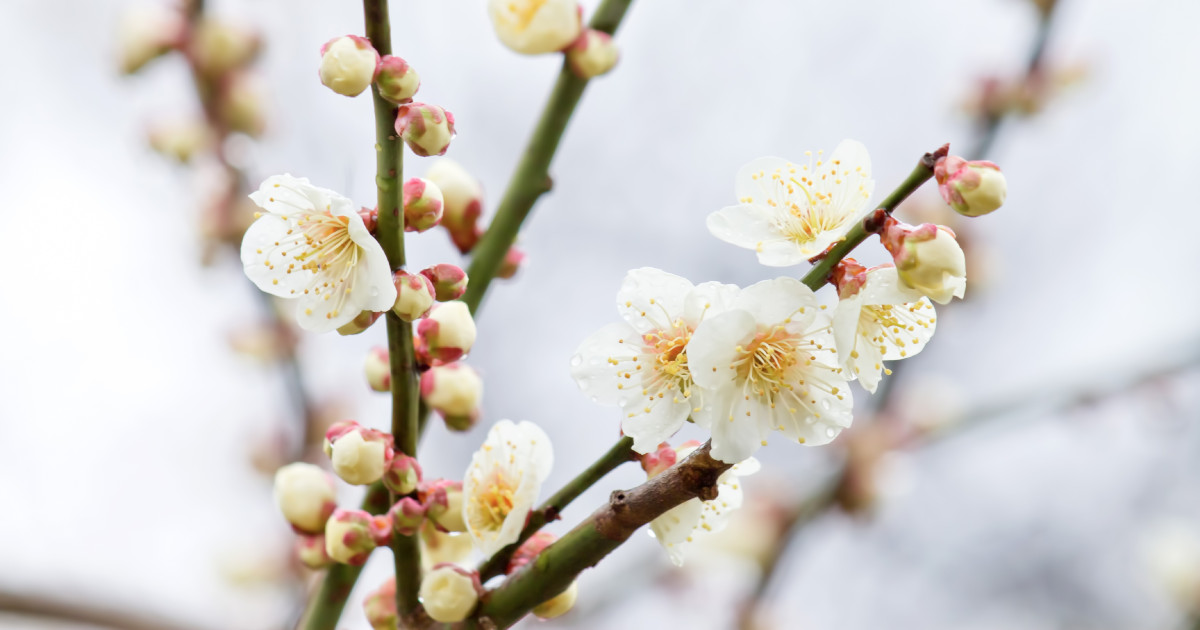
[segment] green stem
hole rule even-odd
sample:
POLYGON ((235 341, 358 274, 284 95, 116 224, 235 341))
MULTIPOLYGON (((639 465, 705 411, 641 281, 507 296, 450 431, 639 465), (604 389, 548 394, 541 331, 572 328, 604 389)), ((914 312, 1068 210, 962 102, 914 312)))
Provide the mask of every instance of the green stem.
MULTIPOLYGON (((403 145, 394 128, 398 107, 384 99, 375 89, 371 89, 376 127, 377 168, 376 172, 378 217, 376 237, 387 256, 392 271, 401 270, 405 264, 404 237, 404 218, 401 195, 403 176, 403 145)), ((386 317, 391 376, 392 412, 391 429, 396 449, 410 456, 416 457, 419 419, 418 373, 414 355, 412 325, 389 311, 386 317)), ((417 595, 420 579, 420 549, 417 537, 394 535, 392 544, 396 582, 396 598, 399 617, 403 620, 411 618, 419 608, 417 595)), ((388 55, 392 52, 388 0, 363 0, 366 36, 380 55, 388 55)))
MULTIPOLYGON (((536 128, 512 177, 490 226, 472 252, 472 259, 467 271, 470 283, 462 299, 474 313, 479 307, 505 256, 513 244, 520 228, 538 198, 551 189, 552 183, 549 174, 549 168, 567 125, 589 81, 574 75, 564 61, 555 85, 542 113, 536 128)), ((632 0, 604 0, 597 9, 590 23, 591 28, 611 34, 617 29, 632 0)))
POLYGON ((948 145, 924 155, 910 174, 880 205, 876 211, 850 230, 844 238, 829 249, 801 280, 804 284, 815 291, 825 284, 835 266, 870 235, 876 233, 882 226, 881 211, 888 216, 910 195, 933 176, 933 168, 938 158, 947 155, 948 145))
POLYGON ((633 461, 636 457, 631 448, 634 441, 629 437, 622 437, 618 442, 592 464, 541 505, 538 509, 530 513, 527 523, 516 542, 503 548, 481 565, 478 570, 482 581, 486 581, 504 572, 511 557, 520 546, 547 523, 557 519, 564 508, 610 472, 626 462, 633 461))

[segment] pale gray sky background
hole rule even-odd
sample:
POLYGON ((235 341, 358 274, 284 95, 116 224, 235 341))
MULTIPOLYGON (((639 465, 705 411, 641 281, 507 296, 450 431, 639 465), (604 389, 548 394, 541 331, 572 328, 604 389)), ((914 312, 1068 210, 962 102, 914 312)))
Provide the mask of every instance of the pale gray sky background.
MULTIPOLYGON (((287 528, 272 504, 269 483, 246 462, 249 444, 289 418, 280 380, 227 350, 225 336, 258 311, 233 259, 202 270, 195 227, 204 182, 148 151, 142 137, 147 122, 195 107, 183 63, 166 59, 130 80, 117 78, 113 54, 116 19, 133 2, 1 2, 0 164, 5 272, 0 306, 0 587, 112 601, 232 630, 274 628, 289 614, 290 593, 266 586, 232 584, 227 569, 270 557, 288 544, 287 528)), ((497 285, 481 313, 479 341, 470 359, 486 381, 485 422, 466 438, 432 430, 421 454, 427 474, 458 477, 492 421, 507 417, 541 423, 554 441, 557 462, 546 495, 616 438, 616 412, 592 405, 572 384, 565 362, 582 338, 616 317, 613 298, 626 269, 652 265, 693 279, 748 283, 779 274, 705 232, 704 216, 731 202, 736 168, 759 155, 797 156, 853 137, 869 147, 880 193, 891 189, 922 153, 948 141, 964 150, 972 132, 958 106, 978 75, 1020 72, 1035 23, 1034 10, 1019 0, 864 2, 636 0, 619 35, 621 64, 589 87, 554 162, 555 190, 538 204, 519 242, 529 258, 517 279, 497 285)), ((1090 65, 1090 77, 1035 118, 1009 124, 989 157, 1004 167, 1011 188, 1006 207, 972 226, 996 263, 986 288, 941 319, 937 336, 907 376, 949 381, 970 410, 1089 382, 1105 385, 1143 366, 1194 356, 1200 348, 1200 291, 1193 200, 1200 136, 1200 4, 1192 0, 1063 0, 1048 59, 1090 65)), ((1194 368, 1159 389, 1061 413, 1041 405, 902 460, 903 482, 870 524, 825 518, 801 538, 775 592, 775 612, 785 628, 1168 628, 1176 614, 1140 570, 1140 533, 1161 518, 1198 519, 1200 376, 1194 368)), ((254 179, 289 171, 368 205, 374 194, 371 105, 332 94, 316 80, 317 48, 332 36, 361 32, 361 5, 348 1, 212 1, 215 11, 261 28, 267 45, 258 67, 269 95, 270 129, 246 156, 254 179)), ((395 49, 422 74, 421 98, 453 111, 460 131, 448 154, 483 180, 492 212, 557 70, 556 57, 520 58, 494 40, 482 0, 393 1, 395 49)), ((696 579, 685 599, 656 590, 576 621, 577 627, 637 628, 669 620, 681 627, 726 628, 745 576, 725 568, 696 579)), ((388 402, 368 391, 360 373, 363 353, 385 337, 381 326, 355 338, 305 336, 302 349, 312 391, 349 398, 361 423, 384 426, 388 402)), ((605 565, 582 576, 580 602, 667 563, 654 542, 640 535, 605 565)), ((826 454, 779 443, 761 451, 767 470, 752 482, 794 491, 816 478, 826 454)), ((612 489, 640 482, 641 471, 627 466, 571 507, 560 530, 589 513, 612 489)), ((458 260, 443 233, 409 239, 413 266, 458 260)), ((366 628, 355 593, 342 627, 366 628)), ((363 582, 373 588, 389 565, 376 557, 363 582)), ((421 174, 429 161, 411 157, 406 174, 421 174)), ((30 627, 28 620, 0 616, 0 627, 30 627)))

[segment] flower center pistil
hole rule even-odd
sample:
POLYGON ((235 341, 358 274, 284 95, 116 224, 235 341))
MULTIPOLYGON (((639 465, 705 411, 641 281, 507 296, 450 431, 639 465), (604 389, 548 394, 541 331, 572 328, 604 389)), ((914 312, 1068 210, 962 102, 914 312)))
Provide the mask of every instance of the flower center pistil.
POLYGON ((785 326, 779 325, 767 330, 758 332, 750 343, 737 347, 737 355, 732 365, 736 372, 738 379, 744 382, 746 391, 761 397, 778 393, 784 388, 791 388, 786 382, 787 373, 799 360, 797 351, 801 343, 800 335, 789 332, 785 326))
POLYGON ((499 529, 514 506, 514 498, 515 486, 509 478, 502 470, 497 467, 486 481, 482 490, 475 495, 474 500, 476 507, 476 512, 485 529, 499 529))

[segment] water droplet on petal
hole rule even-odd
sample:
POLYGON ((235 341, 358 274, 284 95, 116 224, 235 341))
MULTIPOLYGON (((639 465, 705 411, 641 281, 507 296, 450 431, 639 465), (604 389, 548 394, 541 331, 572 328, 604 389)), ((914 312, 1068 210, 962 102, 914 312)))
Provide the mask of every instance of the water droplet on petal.
POLYGON ((829 410, 831 406, 829 399, 821 399, 819 403, 820 407, 824 410, 829 410))
POLYGON ((832 438, 833 438, 837 435, 837 431, 836 431, 832 428, 828 428, 827 427, 826 432, 827 437, 832 438))
POLYGON ((577 367, 581 365, 583 361, 582 357, 577 354, 571 358, 570 363, 571 367, 577 367))

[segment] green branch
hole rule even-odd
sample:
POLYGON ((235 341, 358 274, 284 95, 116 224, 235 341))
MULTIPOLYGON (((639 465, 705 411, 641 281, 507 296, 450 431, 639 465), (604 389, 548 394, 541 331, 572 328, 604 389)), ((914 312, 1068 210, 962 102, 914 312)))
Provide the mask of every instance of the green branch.
POLYGON ((482 581, 486 581, 504 572, 511 557, 520 546, 547 523, 556 520, 563 509, 610 472, 625 463, 636 459, 636 455, 631 449, 633 442, 631 437, 622 437, 617 443, 591 465, 530 514, 526 525, 516 542, 503 548, 481 565, 478 570, 482 581))
MULTIPOLYGON (((565 60, 549 99, 545 105, 537 126, 511 179, 490 226, 472 252, 472 259, 467 271, 470 283, 462 299, 474 313, 479 307, 505 256, 513 244, 520 228, 538 198, 551 189, 552 183, 549 174, 549 168, 567 125, 589 81, 572 74, 565 60)), ((611 34, 617 29, 632 0, 604 0, 597 9, 590 23, 591 28, 611 34)))

